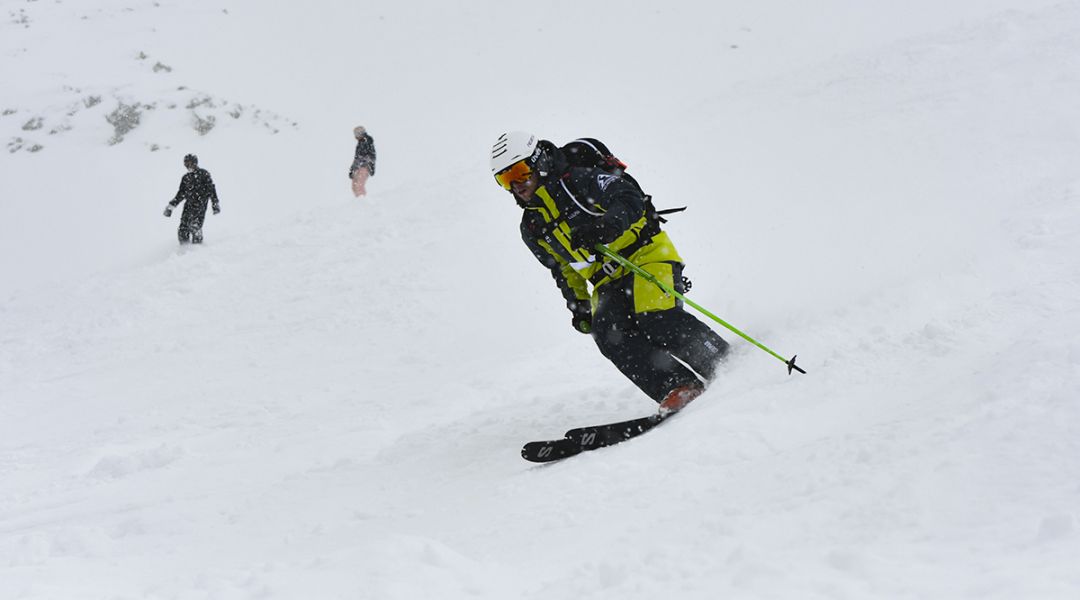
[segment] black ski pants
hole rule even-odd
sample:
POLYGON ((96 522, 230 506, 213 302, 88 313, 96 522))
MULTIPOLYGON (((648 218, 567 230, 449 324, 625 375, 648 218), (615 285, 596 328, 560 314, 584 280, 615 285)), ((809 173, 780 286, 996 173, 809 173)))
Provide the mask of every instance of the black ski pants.
POLYGON ((178 238, 180 243, 184 244, 189 242, 198 244, 203 242, 203 234, 202 229, 206 214, 208 202, 204 201, 192 200, 186 200, 178 229, 178 238))
MULTIPOLYGON (((633 280, 638 275, 629 275, 604 285, 597 290, 597 304, 592 321, 592 335, 601 353, 653 400, 659 403, 674 388, 689 385, 702 386, 714 377, 719 361, 727 354, 729 346, 716 332, 685 310, 681 300, 669 310, 637 313, 635 309, 633 280)), ((681 265, 674 265, 674 282, 681 282, 681 265)), ((682 292, 680 283, 675 289, 682 292)))

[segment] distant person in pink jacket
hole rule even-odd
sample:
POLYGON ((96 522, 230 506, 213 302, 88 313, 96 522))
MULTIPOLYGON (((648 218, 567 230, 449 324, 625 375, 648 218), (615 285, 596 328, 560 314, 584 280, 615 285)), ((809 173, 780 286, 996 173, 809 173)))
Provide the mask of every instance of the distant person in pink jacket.
POLYGON ((369 176, 375 175, 376 152, 373 139, 363 126, 357 126, 353 130, 357 143, 354 160, 349 171, 349 177, 352 182, 352 191, 356 197, 364 196, 366 192, 365 185, 369 176))

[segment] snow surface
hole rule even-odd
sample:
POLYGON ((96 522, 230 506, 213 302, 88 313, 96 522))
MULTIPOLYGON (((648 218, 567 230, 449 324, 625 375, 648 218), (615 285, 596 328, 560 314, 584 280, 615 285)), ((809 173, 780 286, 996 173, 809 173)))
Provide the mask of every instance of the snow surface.
POLYGON ((1038 0, 750 2, 324 2, 3 0, 0 27, 0 274, 0 599, 413 598, 1080 598, 1080 3, 1038 0), (797 353, 809 375, 788 377, 780 363, 730 334, 736 351, 710 390, 669 424, 631 443, 541 467, 520 460, 519 445, 572 427, 644 415, 653 405, 574 331, 558 293, 517 237, 518 210, 489 177, 486 157, 493 138, 506 129, 527 129, 560 143, 587 134, 611 144, 662 206, 690 206, 667 227, 687 261, 694 299, 783 354, 797 353), (180 251, 162 209, 175 192, 184 153, 197 152, 218 183, 223 213, 208 217, 205 246, 180 251), (352 199, 346 177, 357 123, 373 132, 381 157, 368 198, 352 199))

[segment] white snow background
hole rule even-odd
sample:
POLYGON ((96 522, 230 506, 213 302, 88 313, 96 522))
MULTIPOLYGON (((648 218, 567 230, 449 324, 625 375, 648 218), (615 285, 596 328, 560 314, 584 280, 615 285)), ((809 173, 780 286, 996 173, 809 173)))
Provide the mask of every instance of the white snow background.
POLYGON ((0 16, 0 599, 826 598, 1078 598, 1080 588, 1080 3, 1039 0, 686 2, 262 2, 254 0, 3 0, 0 16), (579 426, 645 415, 655 407, 576 332, 550 277, 519 241, 519 210, 491 178, 486 159, 495 136, 522 128, 559 143, 590 135, 608 142, 662 207, 690 206, 667 226, 688 264, 692 298, 809 370, 789 377, 780 362, 721 329, 735 350, 710 390, 675 419, 638 440, 542 467, 520 460, 519 446, 579 426), (205 246, 180 251, 163 207, 176 191, 185 153, 195 152, 217 181, 223 213, 207 217, 205 246), (347 177, 357 123, 374 134, 380 159, 366 199, 352 198, 347 177))

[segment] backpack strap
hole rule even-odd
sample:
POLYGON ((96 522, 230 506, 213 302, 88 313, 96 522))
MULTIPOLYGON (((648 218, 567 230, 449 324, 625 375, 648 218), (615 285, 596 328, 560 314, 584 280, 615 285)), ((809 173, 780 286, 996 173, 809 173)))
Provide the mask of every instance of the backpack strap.
POLYGON ((646 210, 650 217, 662 223, 666 223, 668 221, 662 215, 672 214, 687 210, 686 206, 675 208, 671 208, 659 210, 656 210, 651 201, 651 196, 646 196, 646 210))

